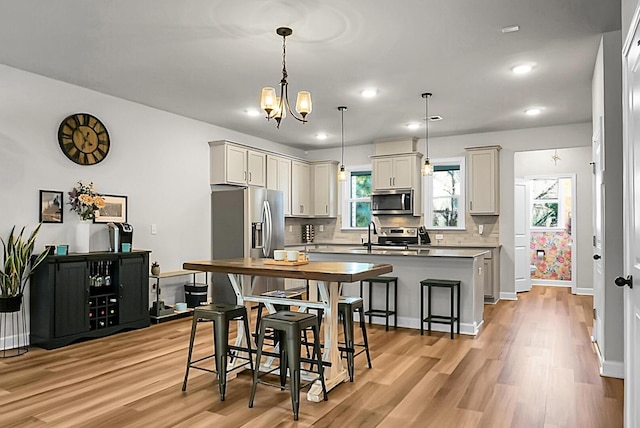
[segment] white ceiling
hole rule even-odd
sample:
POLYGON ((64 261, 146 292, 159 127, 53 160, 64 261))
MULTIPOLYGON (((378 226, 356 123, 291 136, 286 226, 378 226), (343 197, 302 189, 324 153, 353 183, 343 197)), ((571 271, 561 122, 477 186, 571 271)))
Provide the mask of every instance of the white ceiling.
MULTIPOLYGON (((377 139, 404 136, 424 137, 424 129, 410 130, 404 125, 413 121, 423 122, 425 105, 420 93, 432 92, 429 115, 443 115, 444 120, 430 123, 430 137, 590 121, 591 113, 591 81, 600 33, 620 29, 620 0, 226 0, 0 0, 0 63, 266 139, 304 149, 340 146, 340 105, 349 106, 345 114, 345 144, 364 144, 377 139), (262 117, 247 117, 245 109, 258 107, 259 90, 264 86, 277 86, 281 76, 282 39, 274 33, 278 26, 290 26, 294 32, 287 40, 287 65, 292 103, 298 90, 311 90, 314 108, 305 126, 288 116, 278 130, 262 117), (525 76, 515 76, 509 68, 520 63, 534 64, 534 71, 525 76), (379 89, 376 99, 363 99, 359 92, 368 86, 379 89), (524 115, 525 108, 541 105, 543 113, 535 118, 524 115), (519 24, 520 32, 503 34, 501 27, 519 24), (320 131, 330 135, 324 142, 314 138, 320 131)), ((108 125, 109 118, 100 118, 108 125)))

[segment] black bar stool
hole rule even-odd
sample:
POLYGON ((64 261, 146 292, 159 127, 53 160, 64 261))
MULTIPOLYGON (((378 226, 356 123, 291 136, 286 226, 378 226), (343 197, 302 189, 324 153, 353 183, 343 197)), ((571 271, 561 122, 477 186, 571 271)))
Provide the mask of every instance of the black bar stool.
POLYGON ((372 321, 372 316, 381 316, 386 318, 385 330, 389 331, 389 317, 394 316, 394 328, 397 328, 397 316, 396 312, 397 300, 397 277, 385 276, 380 276, 373 278, 368 278, 360 281, 360 296, 363 296, 363 282, 369 283, 369 310, 365 311, 364 314, 369 316, 369 325, 372 321), (384 284, 386 287, 386 302, 385 309, 375 309, 373 302, 373 284, 384 284), (389 288, 391 284, 393 284, 394 290, 394 297, 393 301, 394 305, 394 311, 390 310, 389 293, 389 288))
POLYGON ((230 349, 234 349, 248 352, 248 357, 241 357, 236 354, 235 358, 246 359, 252 371, 254 370, 251 355, 251 348, 250 344, 251 340, 246 309, 244 306, 224 303, 209 304, 209 305, 197 306, 194 310, 185 377, 183 382, 182 391, 186 391, 189 372, 190 368, 201 370, 217 374, 219 387, 220 400, 224 402, 226 389, 227 359, 230 349), (200 319, 213 321, 214 353, 195 361, 191 361, 198 320, 200 319), (229 332, 229 321, 242 318, 247 342, 248 349, 242 349, 228 344, 229 332), (202 367, 194 365, 200 362, 215 357, 215 371, 202 367))
POLYGON ((420 280, 421 288, 420 315, 421 319, 420 326, 420 334, 424 335, 424 322, 428 322, 428 330, 431 331, 431 322, 441 322, 446 324, 450 324, 451 328, 450 338, 454 339, 454 324, 457 324, 457 334, 460 334, 460 286, 461 282, 457 280, 431 279, 420 280), (450 290, 450 316, 432 314, 431 305, 431 287, 445 288, 450 290), (428 294, 427 299, 428 308, 427 317, 424 317, 424 288, 427 287, 428 294), (454 314, 454 302, 456 302, 456 311, 454 314), (457 294, 455 291, 457 287, 457 294))
MULTIPOLYGON (((289 369, 291 398, 294 416, 294 420, 298 420, 299 408, 299 397, 301 386, 300 382, 301 378, 300 370, 301 358, 301 334, 304 329, 311 328, 314 334, 314 363, 318 365, 318 377, 321 383, 325 401, 327 397, 319 338, 318 320, 315 314, 286 311, 282 311, 264 316, 261 320, 257 346, 256 364, 259 368, 262 355, 266 329, 273 329, 279 337, 280 348, 279 353, 280 362, 279 366, 280 376, 280 387, 285 388, 287 368, 289 369)), ((254 374, 249 403, 249 408, 253 407, 257 383, 262 383, 273 386, 272 384, 260 380, 259 370, 255 370, 254 374)))
POLYGON ((368 367, 372 368, 371 360, 369 351, 364 312, 364 307, 362 298, 358 297, 340 297, 338 304, 338 312, 343 321, 345 342, 343 347, 339 347, 339 350, 346 353, 347 365, 350 381, 353 382, 354 378, 354 362, 355 356, 363 352, 366 352, 368 367), (360 312, 359 321, 364 344, 356 344, 354 337, 354 325, 353 316, 354 312, 360 312), (355 346, 364 348, 356 353, 355 346))

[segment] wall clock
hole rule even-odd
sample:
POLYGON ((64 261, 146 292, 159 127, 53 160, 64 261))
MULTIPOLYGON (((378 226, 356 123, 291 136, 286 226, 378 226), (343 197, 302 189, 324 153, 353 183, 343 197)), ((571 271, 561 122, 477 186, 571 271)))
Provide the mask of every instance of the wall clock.
POLYGON ((76 113, 65 118, 61 123, 58 132, 58 139, 60 147, 65 155, 72 161, 81 165, 93 165, 102 161, 108 154, 110 147, 110 138, 107 130, 103 123, 93 115, 85 113, 76 113))

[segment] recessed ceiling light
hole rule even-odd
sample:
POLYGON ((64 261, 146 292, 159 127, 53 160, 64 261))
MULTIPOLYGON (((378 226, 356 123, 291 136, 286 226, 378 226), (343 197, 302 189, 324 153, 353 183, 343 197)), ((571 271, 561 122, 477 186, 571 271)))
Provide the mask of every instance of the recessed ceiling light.
POLYGON ((515 74, 525 74, 531 71, 534 68, 530 65, 526 64, 523 64, 512 67, 511 71, 515 74))
POLYGON ((421 124, 416 122, 413 122, 406 124, 406 127, 410 129, 416 129, 420 128, 421 124))
POLYGON ((320 140, 326 140, 328 137, 329 136, 325 133, 318 133, 320 134, 316 134, 316 138, 320 140))
POLYGON ((526 114, 530 116, 534 116, 540 114, 542 110, 540 109, 542 108, 530 108, 526 110, 525 109, 525 114, 526 114))
POLYGON ((501 29, 502 33, 510 33, 519 31, 519 25, 512 25, 510 26, 506 26, 501 29))
POLYGON ((378 92, 377 89, 373 88, 369 88, 362 91, 361 94, 364 98, 372 98, 376 96, 378 92))
POLYGON ((245 111, 247 115, 252 116, 258 116, 262 113, 256 109, 250 108, 252 109, 246 109, 245 111))

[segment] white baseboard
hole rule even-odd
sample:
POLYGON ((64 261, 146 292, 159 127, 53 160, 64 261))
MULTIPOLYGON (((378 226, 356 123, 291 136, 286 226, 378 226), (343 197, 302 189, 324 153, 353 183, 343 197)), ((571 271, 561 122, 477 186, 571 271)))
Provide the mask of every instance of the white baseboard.
POLYGON ((0 337, 0 351, 10 350, 16 348, 29 346, 29 340, 30 336, 28 332, 20 336, 16 334, 8 335, 9 336, 0 337))
MULTIPOLYGON (((399 317, 397 322, 398 327, 420 330, 420 320, 415 318, 399 317)), ((460 323, 460 334, 471 335, 477 335, 479 329, 483 322, 482 320, 479 324, 473 323, 460 323)), ((432 331, 446 332, 450 332, 452 327, 448 324, 443 324, 432 322, 431 327, 432 331)), ((384 317, 374 316, 372 318, 372 323, 378 325, 385 325, 386 321, 384 317)), ((393 328, 393 316, 389 318, 389 324, 390 328, 393 328)), ((359 314, 358 313, 354 314, 354 321, 359 321, 359 314)), ((365 320, 368 322, 369 317, 365 315, 365 320)), ((426 328, 426 322, 425 324, 425 330, 426 328)))
POLYGON ((594 291, 593 288, 577 288, 576 290, 576 294, 579 295, 588 295, 592 296, 594 295, 594 291))
POLYGON ((500 300, 518 300, 515 292, 500 292, 500 300))
POLYGON ((617 361, 601 361, 600 375, 606 377, 610 377, 615 378, 624 379, 624 366, 623 362, 617 361))

